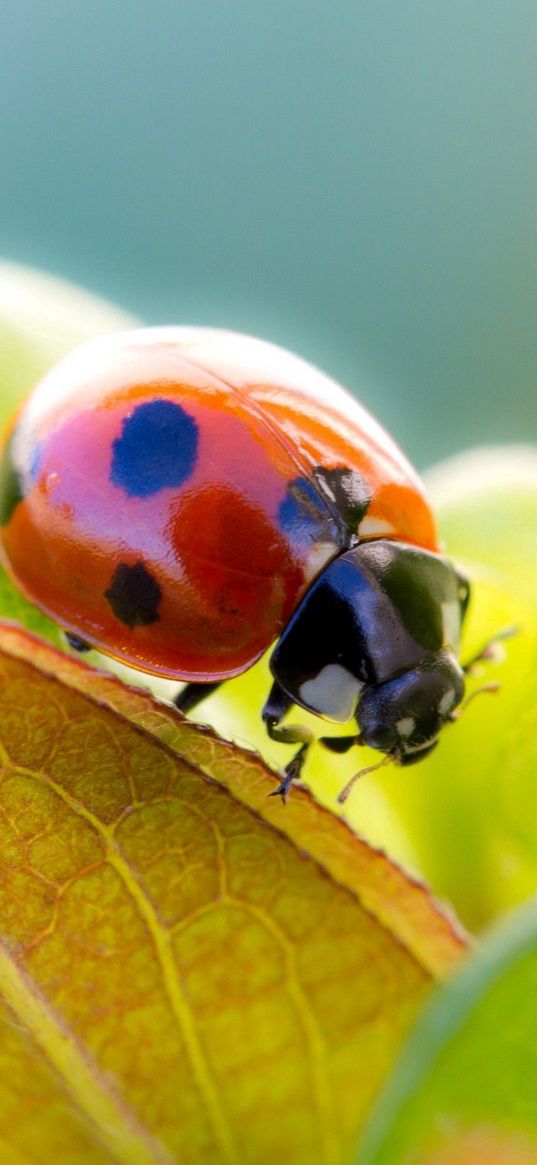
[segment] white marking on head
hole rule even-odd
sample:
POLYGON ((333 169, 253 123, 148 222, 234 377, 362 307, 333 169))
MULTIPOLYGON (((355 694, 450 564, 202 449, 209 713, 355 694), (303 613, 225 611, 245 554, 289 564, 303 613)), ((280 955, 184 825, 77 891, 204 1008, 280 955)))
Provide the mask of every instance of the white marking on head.
POLYGON ((415 728, 416 722, 414 717, 409 716, 403 718, 396 722, 395 727, 399 736, 405 738, 409 738, 415 728))
POLYGON ((444 717, 448 714, 455 704, 456 696, 455 688, 449 688, 442 696, 438 705, 438 711, 441 716, 444 717))
POLYGON ((330 560, 334 558, 337 553, 337 546, 332 542, 319 542, 313 546, 304 565, 304 572, 305 578, 308 583, 314 580, 320 573, 330 560))
POLYGON ((383 519, 366 515, 359 525, 357 531, 360 538, 367 538, 375 536, 384 536, 395 534, 394 528, 389 522, 383 519))
POLYGON ((444 636, 444 641, 454 647, 458 646, 460 638, 460 608, 458 603, 454 601, 442 603, 442 612, 444 636))
POLYGON ((335 721, 344 723, 350 719, 354 712, 358 696, 364 685, 345 668, 336 663, 326 665, 315 677, 304 682, 299 689, 299 697, 307 707, 313 711, 326 716, 335 721))

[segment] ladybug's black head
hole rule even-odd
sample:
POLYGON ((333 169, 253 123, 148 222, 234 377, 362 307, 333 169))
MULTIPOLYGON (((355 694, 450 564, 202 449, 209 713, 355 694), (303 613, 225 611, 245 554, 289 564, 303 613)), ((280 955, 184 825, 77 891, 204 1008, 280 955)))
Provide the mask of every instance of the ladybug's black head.
POLYGON ((450 652, 444 650, 412 669, 387 682, 365 687, 356 711, 361 743, 389 754, 399 764, 408 765, 423 759, 436 746, 441 729, 452 717, 453 711, 464 697, 464 677, 458 662, 450 652))
POLYGON ((409 545, 381 539, 356 546, 329 563, 313 584, 282 634, 270 662, 278 686, 297 704, 331 721, 346 722, 356 716, 361 742, 385 753, 403 765, 422 759, 435 746, 438 734, 464 696, 464 675, 457 659, 462 625, 468 601, 469 585, 456 568, 443 557, 409 545))

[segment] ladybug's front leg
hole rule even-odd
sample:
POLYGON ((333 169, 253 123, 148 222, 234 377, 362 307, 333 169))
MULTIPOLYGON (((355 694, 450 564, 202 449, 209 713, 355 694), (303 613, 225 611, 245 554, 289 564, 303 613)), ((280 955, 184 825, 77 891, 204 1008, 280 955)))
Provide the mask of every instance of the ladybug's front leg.
POLYGON ((283 770, 283 775, 280 785, 269 795, 274 796, 280 795, 285 802, 291 784, 299 779, 309 748, 314 738, 313 734, 306 726, 292 725, 281 727, 280 722, 293 703, 276 681, 272 687, 262 711, 262 717, 268 734, 271 739, 280 743, 297 744, 301 746, 283 770))

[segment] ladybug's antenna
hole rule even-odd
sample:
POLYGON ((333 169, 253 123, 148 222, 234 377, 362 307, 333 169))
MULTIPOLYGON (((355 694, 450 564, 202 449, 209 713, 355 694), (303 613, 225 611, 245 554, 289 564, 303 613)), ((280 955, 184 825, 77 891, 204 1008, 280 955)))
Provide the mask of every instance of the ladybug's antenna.
POLYGON ((463 712, 467 709, 470 703, 478 696, 485 693, 495 694, 501 690, 501 684, 496 681, 491 681, 480 686, 470 693, 458 709, 455 709, 449 717, 450 721, 454 722, 458 720, 463 712))
POLYGON ((354 774, 338 795, 337 800, 339 804, 343 804, 347 799, 356 781, 362 777, 385 766, 390 763, 393 763, 393 758, 389 753, 380 761, 366 767, 354 774))

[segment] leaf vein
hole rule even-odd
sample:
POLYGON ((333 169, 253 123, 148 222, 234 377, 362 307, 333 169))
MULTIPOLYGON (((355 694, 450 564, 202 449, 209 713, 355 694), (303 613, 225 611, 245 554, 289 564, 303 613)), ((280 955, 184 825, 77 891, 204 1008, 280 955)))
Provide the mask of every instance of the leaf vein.
POLYGON ((108 863, 115 870, 129 894, 148 930, 158 960, 169 1005, 184 1042, 198 1088, 205 1104, 215 1140, 221 1155, 221 1160, 229 1165, 241 1165, 240 1159, 229 1124, 197 1034, 191 1009, 181 987, 171 945, 172 936, 159 919, 154 906, 134 875, 115 836, 114 827, 105 825, 98 817, 47 774, 13 764, 12 771, 45 784, 75 813, 92 826, 104 845, 108 863))
POLYGON ((62 1082, 64 1087, 96 1132, 112 1161, 125 1165, 177 1165, 176 1159, 140 1124, 121 1096, 116 1093, 87 1053, 81 1048, 72 1032, 63 1025, 59 1017, 39 993, 29 978, 4 947, 0 945, 0 990, 9 1008, 33 1039, 62 1082))

